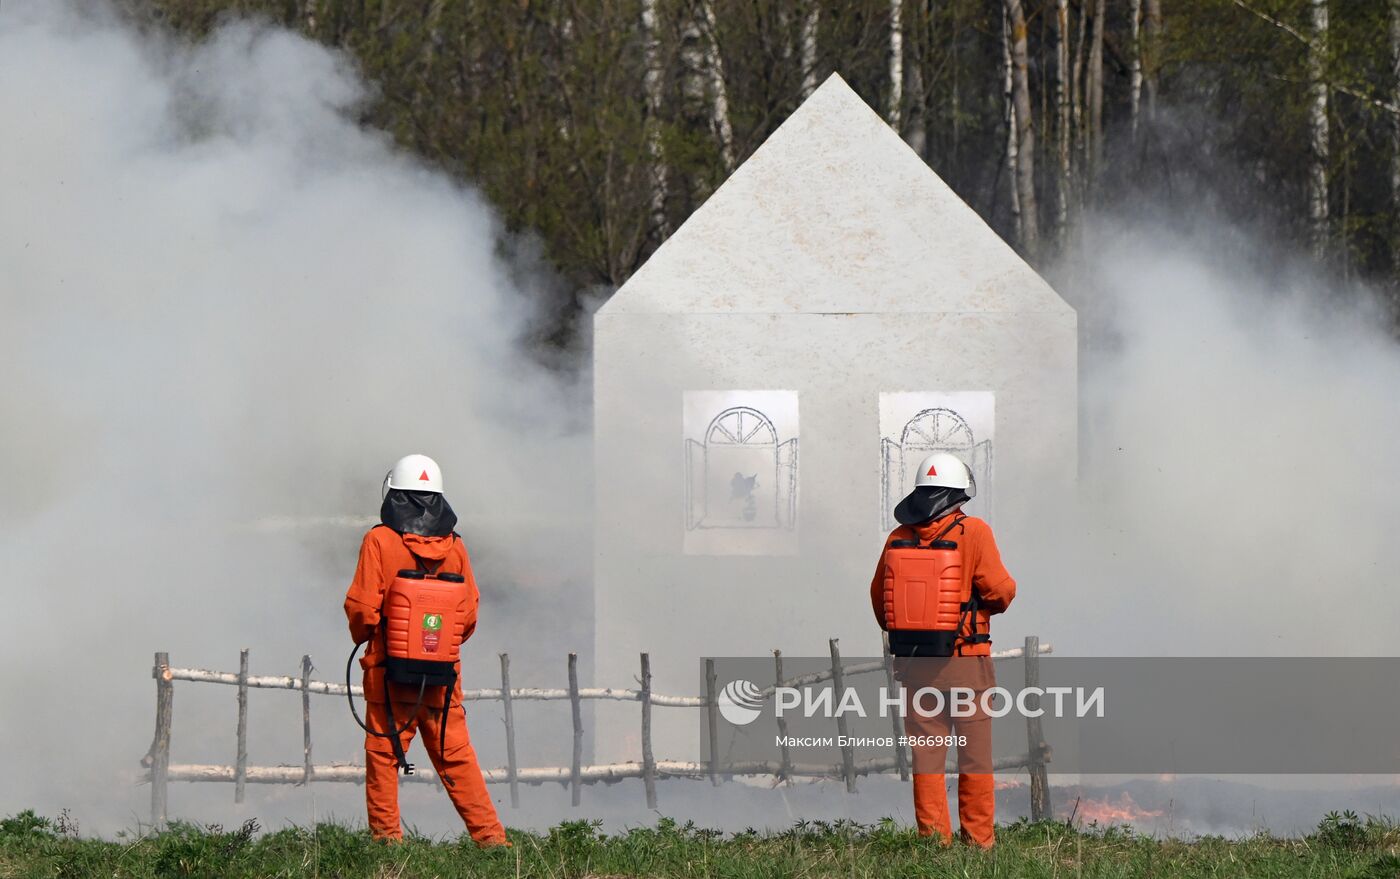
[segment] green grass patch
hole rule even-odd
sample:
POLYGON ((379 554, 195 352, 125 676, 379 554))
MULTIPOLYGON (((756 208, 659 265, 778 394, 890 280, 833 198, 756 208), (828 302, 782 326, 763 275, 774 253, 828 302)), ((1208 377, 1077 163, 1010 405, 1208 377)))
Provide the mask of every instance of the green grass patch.
POLYGON ((254 820, 236 829, 175 823, 163 832, 105 840, 83 838, 66 814, 52 819, 25 812, 0 820, 0 877, 258 877, 402 877, 541 877, 547 879, 634 877, 733 877, 737 879, 853 877, 1066 877, 1347 877, 1381 879, 1400 877, 1400 831, 1393 822, 1349 813, 1331 814, 1307 837, 1285 839, 1262 835, 1242 839, 1204 838, 1191 841, 1148 838, 1120 828, 1073 829, 1061 823, 1024 821, 999 828, 999 846, 986 852, 963 845, 937 846, 889 820, 873 825, 806 822, 784 832, 726 834, 668 820, 619 834, 604 834, 596 822, 565 822, 543 834, 510 832, 513 850, 478 851, 470 839, 440 840, 412 837, 397 845, 376 844, 365 832, 331 824, 262 833, 254 820))

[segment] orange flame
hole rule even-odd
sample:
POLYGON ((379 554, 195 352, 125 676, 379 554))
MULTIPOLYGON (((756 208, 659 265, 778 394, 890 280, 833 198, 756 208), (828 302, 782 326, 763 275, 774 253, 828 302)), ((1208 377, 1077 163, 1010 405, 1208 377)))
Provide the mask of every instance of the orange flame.
POLYGON ((1120 796, 1116 803, 1107 799, 1099 800, 1081 800, 1077 806, 1076 821, 1081 824, 1097 823, 1101 825, 1133 823, 1164 816, 1164 812, 1159 810, 1146 810, 1139 807, 1125 790, 1120 796))

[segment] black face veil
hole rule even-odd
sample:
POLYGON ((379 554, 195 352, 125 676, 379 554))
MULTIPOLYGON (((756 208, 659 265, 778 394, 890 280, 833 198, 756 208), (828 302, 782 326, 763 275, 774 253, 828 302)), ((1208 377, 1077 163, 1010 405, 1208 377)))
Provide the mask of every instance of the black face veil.
POLYGON ((452 533, 457 522, 457 517, 443 495, 435 492, 389 489, 384 498, 380 513, 382 523, 400 534, 410 533, 428 537, 445 536, 452 533))
POLYGON ((970 500, 966 490, 959 488, 932 486, 922 486, 916 488, 897 505, 894 511, 894 517, 901 525, 914 526, 938 518, 958 504, 970 500))

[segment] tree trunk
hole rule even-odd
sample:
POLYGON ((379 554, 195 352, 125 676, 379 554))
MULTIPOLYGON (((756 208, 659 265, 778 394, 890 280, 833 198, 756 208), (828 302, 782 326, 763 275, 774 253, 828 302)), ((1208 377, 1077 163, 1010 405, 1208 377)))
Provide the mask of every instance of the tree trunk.
POLYGON ((889 65, 889 98, 887 112, 887 121, 898 133, 901 129, 901 114, 903 78, 903 32, 901 12, 902 0, 890 0, 889 65))
POLYGON ((420 61, 425 81, 431 82, 435 81, 432 71, 439 51, 443 43, 443 37, 441 24, 446 0, 433 0, 428 5, 425 21, 426 38, 423 42, 420 61))
POLYGON ((1008 50, 1012 83, 1013 126, 1015 150, 1014 169, 1021 213, 1021 242, 1024 253, 1032 259, 1039 254, 1039 235, 1035 186, 1034 163, 1035 152, 1033 119, 1029 84, 1027 24, 1021 0, 1005 0, 1006 16, 1004 22, 1009 35, 1008 50))
POLYGON ((1088 181, 1092 189, 1097 180, 1102 152, 1103 138, 1102 122, 1103 116, 1104 73, 1103 57, 1104 42, 1105 0, 1095 0, 1088 63, 1086 100, 1088 107, 1089 148, 1088 181))
POLYGON ((809 7, 802 19, 800 39, 800 51, 802 82, 802 94, 804 98, 811 94, 817 86, 817 43, 820 9, 819 0, 810 0, 809 7))
POLYGON ((961 18, 955 9, 953 14, 949 46, 949 53, 951 60, 952 92, 950 102, 952 121, 952 147, 950 160, 956 164, 960 156, 961 134, 961 89, 959 43, 961 32, 961 18))
POLYGON ((1320 258, 1326 255, 1328 240, 1328 170, 1330 154, 1329 143, 1328 90, 1326 79, 1326 59, 1328 48, 1328 13, 1327 0, 1309 0, 1311 15, 1312 37, 1308 52, 1308 63, 1310 102, 1309 114, 1310 134, 1310 165, 1308 183, 1308 208, 1313 251, 1320 258))
POLYGON ((667 237, 670 231, 665 209, 668 189, 667 172, 661 146, 660 125, 663 91, 657 16, 657 0, 643 0, 642 7, 645 65, 644 84, 647 103, 646 140, 651 168, 650 218, 652 227, 661 239, 667 237))
POLYGON ((733 138, 724 72, 723 58, 719 46, 713 0, 700 0, 706 31, 706 53, 705 60, 710 82, 713 124, 720 146, 721 155, 726 171, 734 167, 733 138))
POLYGON ((926 61, 929 55, 930 25, 927 3, 916 4, 910 30, 915 36, 911 43, 910 62, 906 75, 907 85, 907 112, 904 124, 905 131, 904 138, 912 150, 922 158, 927 158, 927 118, 926 111, 927 95, 924 75, 926 61))
POLYGON ((1022 243, 1024 237, 1021 208, 1016 170, 1019 165, 1016 117, 1014 98, 1014 78, 1009 17, 1003 8, 1002 31, 1003 117, 1006 127, 1005 165, 1007 172, 1009 198, 1015 237, 1018 243, 1022 243))
POLYGON ((1143 78, 1142 7, 1142 0, 1129 0, 1131 44, 1132 53, 1130 60, 1130 130, 1132 137, 1136 140, 1138 130, 1143 78))
POLYGON ((1072 123, 1075 151, 1080 170, 1084 168, 1084 156, 1086 152, 1084 98, 1086 92, 1084 71, 1087 42, 1087 23, 1091 17, 1085 5, 1081 2, 1071 78, 1071 93, 1072 123))
MULTIPOLYGON (((1391 254, 1393 273, 1400 279, 1400 114, 1391 114, 1391 179, 1393 223, 1398 225, 1392 232, 1391 254)), ((1390 83, 1392 104, 1400 107, 1400 0, 1389 0, 1389 28, 1391 55, 1391 72, 1390 83)))
POLYGON ((1055 95, 1057 116, 1057 154, 1059 166, 1059 179, 1057 189, 1057 231, 1063 243, 1068 226, 1070 195, 1072 183, 1071 144, 1071 117, 1069 87, 1069 60, 1070 56, 1068 0, 1056 0, 1056 22, 1057 46, 1055 95))
POLYGON ((1144 77, 1144 87, 1147 107, 1146 112, 1149 123, 1155 120, 1162 52, 1163 22, 1161 0, 1145 0, 1145 12, 1143 24, 1144 40, 1143 65, 1144 77))

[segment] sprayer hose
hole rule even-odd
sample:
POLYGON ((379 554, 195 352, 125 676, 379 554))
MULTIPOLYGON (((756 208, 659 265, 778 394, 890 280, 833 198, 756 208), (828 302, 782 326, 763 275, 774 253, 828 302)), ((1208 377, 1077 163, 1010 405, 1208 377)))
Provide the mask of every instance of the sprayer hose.
POLYGON ((354 705, 351 687, 351 677, 354 660, 358 651, 368 640, 356 643, 347 661, 346 672, 346 683, 347 697, 352 715, 361 728, 368 734, 383 738, 396 738, 409 729, 415 722, 419 709, 422 705, 426 687, 426 677, 421 679, 419 692, 415 706, 408 719, 402 727, 391 733, 372 730, 360 717, 354 705))

